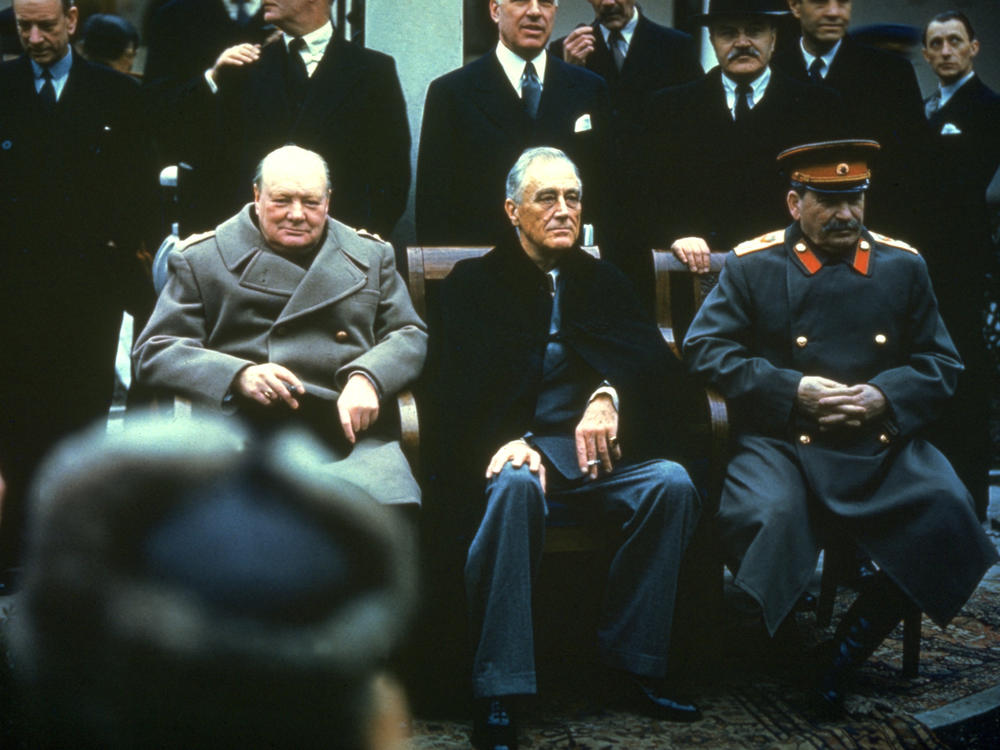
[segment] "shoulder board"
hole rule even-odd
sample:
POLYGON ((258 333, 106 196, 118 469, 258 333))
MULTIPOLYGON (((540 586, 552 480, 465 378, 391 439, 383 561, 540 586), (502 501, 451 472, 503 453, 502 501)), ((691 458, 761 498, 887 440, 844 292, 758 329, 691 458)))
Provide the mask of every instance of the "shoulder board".
POLYGON ((784 230, 777 230, 746 241, 741 243, 734 248, 734 252, 737 256, 741 256, 771 247, 784 243, 784 238, 785 234, 784 230))
POLYGON ((918 250, 904 241, 891 238, 873 231, 869 231, 873 239, 880 244, 904 250, 913 254, 918 255, 920 254, 918 250))
POLYGON ((376 241, 382 243, 386 243, 387 241, 380 237, 377 233, 371 232, 363 228, 359 228, 354 230, 359 236, 376 241))
POLYGON ((175 249, 182 251, 195 244, 215 236, 215 230, 211 230, 205 232, 193 234, 178 241, 175 249))

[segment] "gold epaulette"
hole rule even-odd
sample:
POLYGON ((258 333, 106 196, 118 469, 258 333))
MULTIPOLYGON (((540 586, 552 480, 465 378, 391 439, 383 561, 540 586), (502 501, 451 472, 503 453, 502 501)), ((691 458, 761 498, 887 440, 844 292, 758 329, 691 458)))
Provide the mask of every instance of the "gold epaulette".
POLYGON ((363 228, 354 229, 358 235, 365 238, 374 240, 381 243, 385 243, 387 242, 376 233, 370 232, 363 228))
POLYGON ((880 244, 904 250, 916 255, 920 255, 918 250, 904 241, 891 238, 869 230, 869 232, 873 238, 880 244))
POLYGON ((193 234, 178 241, 175 249, 182 251, 195 244, 203 240, 211 238, 216 234, 215 230, 211 230, 209 231, 193 234))
POLYGON ((781 244, 783 244, 785 235, 784 230, 776 230, 760 236, 756 238, 742 242, 734 248, 734 252, 737 256, 741 256, 781 244))

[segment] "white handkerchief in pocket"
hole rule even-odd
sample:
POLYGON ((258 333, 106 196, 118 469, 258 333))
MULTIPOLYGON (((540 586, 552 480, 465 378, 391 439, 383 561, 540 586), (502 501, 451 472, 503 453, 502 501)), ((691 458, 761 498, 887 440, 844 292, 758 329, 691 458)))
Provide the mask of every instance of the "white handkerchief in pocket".
POLYGON ((945 123, 941 129, 940 134, 943 135, 961 134, 963 132, 954 124, 949 122, 945 123))
POLYGON ((592 124, 590 114, 583 114, 575 121, 574 128, 574 132, 582 132, 592 130, 592 124))

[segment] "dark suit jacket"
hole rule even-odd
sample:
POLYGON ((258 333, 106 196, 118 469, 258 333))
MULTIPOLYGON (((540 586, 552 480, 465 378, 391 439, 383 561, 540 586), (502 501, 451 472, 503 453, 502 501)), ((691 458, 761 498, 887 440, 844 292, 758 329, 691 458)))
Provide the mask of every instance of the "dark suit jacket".
POLYGON ((387 238, 406 206, 410 178, 410 141, 406 106, 392 57, 333 38, 308 84, 306 98, 300 109, 288 95, 286 79, 286 46, 280 39, 264 47, 260 59, 252 65, 228 68, 220 77, 218 94, 212 95, 204 81, 186 106, 213 110, 217 117, 214 141, 215 158, 199 192, 213 207, 214 220, 203 228, 210 228, 230 215, 248 200, 254 172, 260 159, 274 149, 289 142, 320 153, 329 164, 333 187, 330 214, 348 225, 373 231, 387 238))
POLYGON ((147 57, 144 72, 143 83, 154 121, 162 158, 166 161, 183 160, 192 165, 199 163, 205 155, 197 147, 206 145, 204 137, 199 137, 198 123, 182 121, 178 109, 186 88, 199 85, 204 71, 210 68, 223 50, 243 42, 262 43, 275 28, 264 24, 261 10, 244 26, 231 19, 221 0, 172 0, 155 11, 149 24, 147 57))
POLYGON ((566 152, 581 171, 584 187, 584 221, 596 224, 605 179, 608 127, 608 102, 606 85, 597 75, 549 56, 537 120, 529 118, 493 51, 478 59, 431 82, 425 104, 418 163, 416 214, 418 240, 425 244, 492 244, 496 238, 508 235, 510 226, 503 209, 506 175, 524 149, 534 146, 553 146, 566 152), (575 126, 582 116, 589 115, 590 129, 575 132, 575 126))
POLYGON ((837 95, 821 87, 792 80, 775 69, 763 97, 751 111, 748 123, 735 123, 726 104, 720 69, 716 67, 700 80, 660 92, 651 101, 645 149, 648 167, 646 195, 652 200, 645 213, 652 221, 649 238, 650 246, 665 246, 681 236, 702 236, 713 250, 726 251, 739 242, 787 224, 788 214, 784 198, 788 181, 779 174, 775 157, 785 148, 834 136, 839 130, 835 115, 839 110, 837 95))
POLYGON ((36 455, 63 434, 105 413, 111 401, 114 359, 123 308, 143 315, 152 305, 152 288, 134 256, 156 206, 155 173, 139 88, 133 79, 76 57, 54 113, 46 113, 39 104, 28 57, 0 64, 0 291, 0 348, 4 360, 0 372, 0 462, 8 479, 20 468, 10 466, 11 452, 36 455))
MULTIPOLYGON (((692 37, 687 34, 659 25, 640 14, 623 68, 619 72, 596 19, 593 24, 596 47, 587 59, 585 67, 605 79, 609 89, 616 130, 622 125, 630 125, 640 113, 649 96, 659 89, 688 82, 701 77, 704 72, 700 63, 696 46, 692 37)), ((549 51, 558 58, 563 59, 564 36, 550 44, 549 51)))
MULTIPOLYGON (((525 434, 531 424, 540 387, 552 305, 545 278, 512 236, 510 242, 479 258, 458 263, 441 288, 440 320, 431 320, 431 346, 440 419, 447 493, 472 520, 479 521, 484 473, 492 454, 504 444, 525 434)), ((620 397, 620 440, 628 460, 675 455, 681 444, 683 368, 666 347, 656 327, 644 319, 627 281, 614 266, 575 249, 560 262, 563 336, 566 344, 587 364, 595 387, 603 378, 616 387, 620 397)), ((586 403, 579 404, 581 417, 586 403)))
MULTIPOLYGON (((866 221, 880 227, 890 235, 903 237, 912 243, 923 246, 921 220, 928 207, 931 194, 927 176, 925 150, 929 145, 921 94, 912 65, 896 55, 862 45, 845 38, 824 80, 825 85, 841 93, 850 137, 875 138, 883 147, 873 166, 873 180, 866 206, 866 221)), ((773 66, 802 81, 809 81, 800 47, 797 42, 792 48, 774 57, 773 66)))

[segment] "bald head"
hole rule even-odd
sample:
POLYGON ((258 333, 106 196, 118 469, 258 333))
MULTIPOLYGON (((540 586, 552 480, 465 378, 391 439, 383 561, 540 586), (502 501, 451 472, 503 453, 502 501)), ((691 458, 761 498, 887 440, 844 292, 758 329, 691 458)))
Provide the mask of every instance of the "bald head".
POLYGON ((261 233, 270 249, 280 254, 291 256, 307 254, 317 248, 324 238, 331 186, 326 162, 316 153, 294 146, 285 146, 270 153, 260 162, 254 180, 254 201, 261 233))

